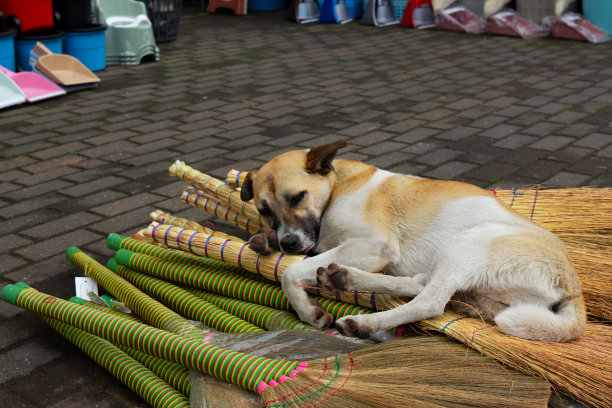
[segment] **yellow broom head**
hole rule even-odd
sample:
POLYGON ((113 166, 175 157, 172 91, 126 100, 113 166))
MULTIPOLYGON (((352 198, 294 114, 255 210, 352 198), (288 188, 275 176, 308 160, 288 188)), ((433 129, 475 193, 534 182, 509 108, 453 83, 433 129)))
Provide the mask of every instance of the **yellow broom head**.
POLYGON ((551 389, 545 381, 504 368, 493 360, 442 337, 419 336, 385 343, 346 354, 308 362, 304 371, 278 385, 264 387, 260 394, 265 407, 310 407, 319 406, 344 408, 349 407, 511 407, 546 407, 551 389))

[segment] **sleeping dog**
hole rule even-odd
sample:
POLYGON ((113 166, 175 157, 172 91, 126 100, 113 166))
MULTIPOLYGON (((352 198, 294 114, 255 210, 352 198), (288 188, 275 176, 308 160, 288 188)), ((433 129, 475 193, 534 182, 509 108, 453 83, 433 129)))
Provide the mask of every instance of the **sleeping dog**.
POLYGON ((255 251, 266 252, 276 245, 286 254, 307 253, 313 256, 289 266, 282 275, 282 288, 301 319, 320 329, 328 328, 334 320, 316 301, 308 297, 303 287, 317 285, 333 290, 368 291, 415 297, 400 307, 378 313, 348 316, 337 320, 334 325, 342 334, 364 338, 372 337, 378 332, 411 322, 441 315, 447 303, 472 305, 486 320, 494 321, 504 333, 524 338, 566 342, 580 336, 586 320, 580 281, 564 246, 556 236, 536 225, 493 197, 490 192, 466 183, 428 179, 391 173, 361 162, 334 158, 346 142, 338 142, 305 151, 292 151, 279 155, 254 172, 248 174, 241 191, 243 201, 253 199, 261 215, 273 228, 252 237, 250 244, 255 251))

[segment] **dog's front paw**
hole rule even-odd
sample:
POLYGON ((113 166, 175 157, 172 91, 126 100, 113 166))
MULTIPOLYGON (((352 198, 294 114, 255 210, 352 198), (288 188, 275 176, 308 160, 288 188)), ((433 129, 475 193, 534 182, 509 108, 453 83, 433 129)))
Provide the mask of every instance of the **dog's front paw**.
POLYGON ((366 325, 359 323, 357 317, 353 316, 346 316, 335 321, 335 327, 342 335, 347 336, 356 337, 360 338, 365 339, 371 338, 374 334, 374 330, 366 325))
POLYGON ((349 280, 350 275, 348 271, 337 264, 331 264, 326 268, 320 267, 317 271, 317 281, 319 285, 331 291, 338 290, 344 290, 347 288, 347 284, 349 280))
POLYGON ((279 250, 278 238, 275 230, 268 228, 262 227, 248 241, 249 247, 253 251, 263 255, 268 255, 275 251, 279 250))
POLYGON ((319 303, 315 299, 309 298, 309 300, 313 309, 311 311, 312 315, 312 319, 308 319, 312 326, 320 330, 324 330, 330 327, 334 320, 332 315, 324 310, 319 303))

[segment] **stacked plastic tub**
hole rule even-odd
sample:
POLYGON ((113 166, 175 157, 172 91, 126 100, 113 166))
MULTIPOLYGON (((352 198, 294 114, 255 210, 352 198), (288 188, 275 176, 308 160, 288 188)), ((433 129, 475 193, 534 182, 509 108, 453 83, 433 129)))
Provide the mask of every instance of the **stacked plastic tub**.
POLYGON ((3 14, 0 10, 0 65, 1 65, 15 72, 15 50, 14 39, 16 35, 16 31, 13 29, 9 29, 3 30, 3 14))
POLYGON ((34 47, 37 41, 41 41, 52 51, 56 53, 62 53, 62 40, 64 33, 60 30, 55 28, 54 24, 53 7, 52 0, 0 0, 0 11, 4 14, 6 27, 14 29, 17 34, 14 40, 15 63, 12 67, 20 70, 31 71, 32 69, 29 62, 30 52, 34 47))
POLYGON ((90 0, 55 0, 54 6, 56 11, 60 17, 60 24, 65 31, 65 35, 63 39, 63 53, 70 55, 78 59, 91 71, 97 71, 105 69, 106 65, 105 42, 105 38, 106 26, 102 24, 97 24, 95 18, 95 10, 94 3, 90 0))

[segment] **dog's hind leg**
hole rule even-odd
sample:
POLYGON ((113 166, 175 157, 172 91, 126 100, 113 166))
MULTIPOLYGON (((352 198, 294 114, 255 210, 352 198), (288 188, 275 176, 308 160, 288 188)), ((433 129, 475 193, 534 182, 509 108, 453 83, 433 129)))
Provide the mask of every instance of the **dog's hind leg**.
POLYGON ((320 266, 317 271, 317 280, 319 284, 329 290, 370 291, 395 295, 415 297, 424 287, 415 281, 412 277, 402 276, 394 276, 382 274, 374 274, 370 272, 366 272, 360 269, 347 266, 342 266, 334 263, 329 265, 325 268, 320 266))

